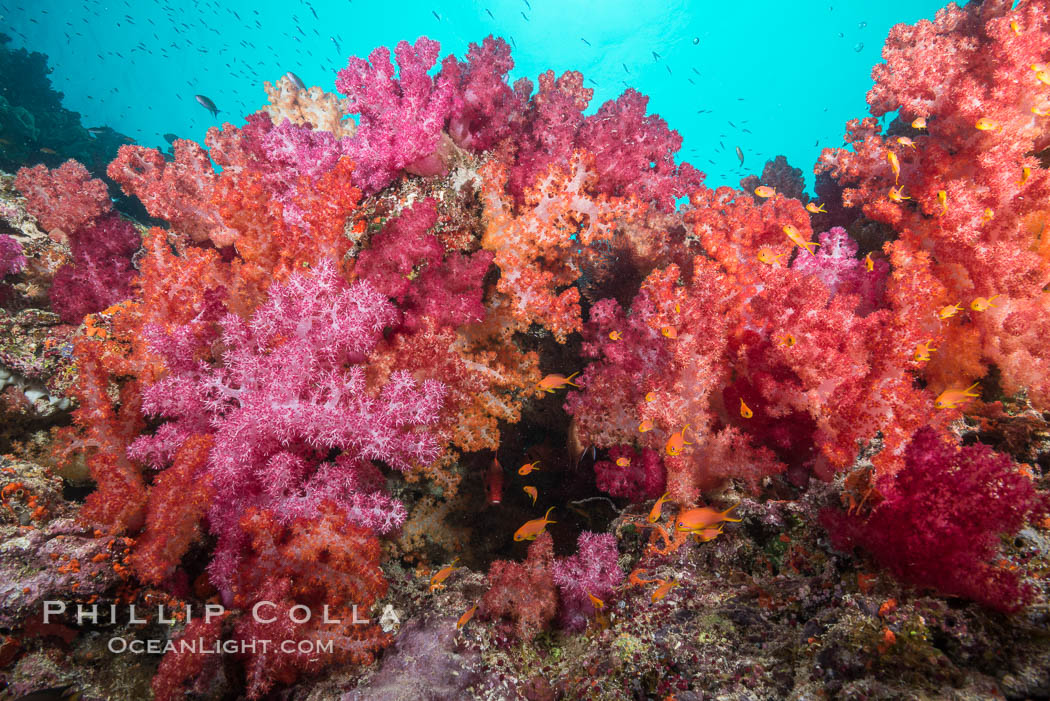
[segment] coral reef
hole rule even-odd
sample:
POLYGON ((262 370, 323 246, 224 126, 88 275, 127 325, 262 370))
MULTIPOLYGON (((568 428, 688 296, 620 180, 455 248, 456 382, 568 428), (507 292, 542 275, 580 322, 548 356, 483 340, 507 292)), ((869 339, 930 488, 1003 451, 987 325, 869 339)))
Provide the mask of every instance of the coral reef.
MULTIPOLYGON (((171 154, 124 143, 104 170, 153 219, 141 227, 113 202, 97 163, 30 164, 0 180, 0 417, 1 681, 15 694, 72 683, 86 698, 267 698, 813 698, 993 697, 1046 695, 1050 476, 1047 172, 1050 5, 1041 1, 948 6, 934 21, 893 28, 868 98, 874 116, 901 111, 885 134, 874 117, 849 123, 846 148, 825 150, 817 166, 819 200, 806 195, 799 172, 779 157, 735 188, 704 186, 702 174, 677 156, 683 141, 633 88, 587 114, 593 94, 576 71, 506 83, 513 64, 508 43, 490 36, 457 60, 427 36, 349 59, 330 94, 289 74, 264 88, 270 102, 242 123, 209 128, 203 143, 173 138, 171 154), (143 620, 82 621, 75 604, 150 608, 143 620), (133 662, 104 648, 115 640, 157 643, 156 654, 133 662), (44 599, 67 599, 66 611, 44 617, 44 599)), ((0 118, 38 129, 30 110, 1 103, 0 118)))

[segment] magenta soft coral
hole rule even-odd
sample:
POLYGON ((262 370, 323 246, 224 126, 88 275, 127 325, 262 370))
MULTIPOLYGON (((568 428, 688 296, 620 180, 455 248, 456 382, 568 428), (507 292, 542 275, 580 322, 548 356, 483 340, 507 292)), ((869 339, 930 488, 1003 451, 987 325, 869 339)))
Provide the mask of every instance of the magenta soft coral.
POLYGON ((934 588, 945 594, 971 599, 1004 611, 1016 611, 1032 593, 1020 581, 1017 573, 1000 564, 1000 534, 1013 535, 1026 521, 1044 517, 1049 506, 1046 495, 1037 493, 1031 481, 1009 457, 980 444, 961 447, 945 442, 934 430, 925 427, 916 433, 905 451, 905 467, 893 477, 879 481, 876 486, 885 498, 867 516, 847 515, 837 511, 824 512, 822 520, 839 550, 860 546, 897 577, 915 586, 934 588))
POLYGON ((352 56, 346 68, 338 72, 336 88, 346 95, 347 111, 360 115, 358 129, 349 146, 350 154, 358 167, 354 174, 355 184, 368 194, 381 190, 403 169, 422 175, 433 175, 445 172, 446 164, 438 151, 442 143, 443 131, 456 93, 449 76, 442 74, 432 79, 427 73, 436 63, 440 47, 439 43, 422 36, 413 44, 401 40, 395 48, 397 70, 391 62, 389 49, 380 46, 371 53, 368 61, 352 56))
POLYGON ((480 601, 480 613, 487 618, 508 618, 513 620, 515 632, 521 640, 526 641, 534 637, 553 620, 557 611, 558 597, 553 578, 553 546, 550 534, 545 532, 539 535, 529 547, 526 560, 522 563, 498 560, 492 563, 488 575, 489 588, 480 601))
POLYGON ((613 595, 614 589, 622 583, 624 574, 617 561, 619 556, 616 537, 611 534, 601 534, 584 531, 577 538, 577 554, 555 560, 552 569, 553 579, 560 593, 559 623, 565 630, 581 632, 596 612, 591 596, 605 602, 613 595))
POLYGON ((657 498, 663 493, 666 483, 666 471, 661 458, 658 452, 647 447, 636 452, 631 446, 623 445, 610 448, 607 460, 597 461, 594 466, 597 488, 617 498, 625 498, 635 503, 657 498), (619 463, 623 460, 629 461, 625 466, 619 463))

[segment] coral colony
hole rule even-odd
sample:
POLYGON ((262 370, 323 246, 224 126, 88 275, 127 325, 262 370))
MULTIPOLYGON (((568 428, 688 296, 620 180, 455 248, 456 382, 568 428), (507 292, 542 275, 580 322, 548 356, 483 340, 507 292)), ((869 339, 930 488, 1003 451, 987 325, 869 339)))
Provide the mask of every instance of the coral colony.
MULTIPOLYGON (((1050 409, 1050 17, 1046 2, 985 2, 891 31, 868 98, 873 115, 847 124, 847 148, 825 149, 816 165, 818 197, 811 202, 782 158, 743 189, 704 187, 702 173, 675 158, 682 140, 631 88, 585 117, 592 94, 576 71, 508 84, 510 46, 490 36, 458 60, 426 37, 351 60, 336 78, 337 95, 299 87, 289 76, 266 88, 271 103, 242 124, 209 129, 203 144, 175 139, 172 154, 124 144, 107 175, 143 204, 156 226, 139 226, 115 211, 105 185, 77 162, 21 169, 14 183, 39 228, 67 249, 59 260, 0 235, 4 298, 16 301, 27 275, 50 286, 51 354, 70 367, 71 422, 53 428, 50 463, 87 465, 94 486, 76 515, 47 525, 47 496, 22 483, 4 490, 4 507, 38 506, 23 522, 25 557, 44 558, 43 538, 66 532, 62 567, 5 594, 5 625, 40 636, 82 604, 167 604, 171 640, 196 640, 200 648, 169 646, 152 681, 158 700, 206 690, 222 664, 201 650, 232 650, 250 699, 342 665, 371 665, 394 637, 378 620, 395 559, 416 563, 432 594, 472 576, 474 596, 449 636, 489 625, 513 645, 553 628, 569 635, 609 626, 617 600, 636 590, 654 607, 686 593, 668 558, 711 547, 748 523, 746 503, 799 501, 833 483, 839 495, 812 513, 837 548, 908 585, 1015 613, 1042 594, 1040 576, 1004 555, 1000 536, 1049 523, 1039 466, 960 436, 973 424, 1050 409), (471 556, 456 527, 501 501, 519 504, 502 519, 500 558, 449 565, 453 556, 471 556), (558 497, 570 482, 591 485, 572 498, 617 506, 619 526, 560 530, 580 507, 558 497), (34 620, 49 599, 68 601, 49 621, 34 620), (568 447, 542 444, 545 431, 565 436, 568 447)), ((37 373, 4 352, 4 376, 29 388, 37 373)))

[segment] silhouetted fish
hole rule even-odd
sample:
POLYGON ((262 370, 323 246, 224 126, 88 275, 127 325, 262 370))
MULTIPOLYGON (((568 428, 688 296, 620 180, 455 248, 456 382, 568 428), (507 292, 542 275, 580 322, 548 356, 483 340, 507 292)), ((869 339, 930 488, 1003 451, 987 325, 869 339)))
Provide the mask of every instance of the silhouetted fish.
POLYGON ((591 46, 592 46, 589 41, 588 41, 584 38, 581 37, 581 41, 585 43, 586 45, 591 46))
POLYGON ((298 89, 304 91, 307 89, 305 85, 301 79, 292 71, 288 71, 285 76, 294 83, 298 89))
POLYGON ((219 111, 213 101, 206 96, 199 94, 195 96, 196 101, 215 116, 216 116, 219 111))
POLYGON ((736 148, 736 153, 738 157, 741 166, 743 165, 744 161, 744 155, 740 147, 738 145, 736 148))
POLYGON ((178 138, 176 134, 170 133, 164 133, 163 137, 169 144, 173 144, 174 140, 178 138))

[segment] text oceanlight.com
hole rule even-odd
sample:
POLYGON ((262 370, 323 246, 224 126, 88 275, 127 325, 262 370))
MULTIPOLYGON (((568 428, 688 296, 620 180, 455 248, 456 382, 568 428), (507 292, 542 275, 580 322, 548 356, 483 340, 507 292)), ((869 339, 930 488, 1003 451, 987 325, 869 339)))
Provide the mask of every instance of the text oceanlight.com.
POLYGON ((271 640, 243 640, 207 641, 200 639, 161 640, 157 639, 144 640, 115 637, 109 639, 108 648, 111 653, 158 654, 171 652, 197 654, 230 654, 239 653, 266 654, 274 650, 288 654, 307 654, 334 653, 334 642, 330 640, 282 640, 275 646, 271 640))

